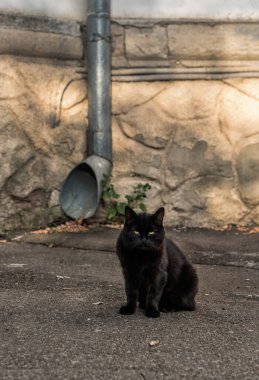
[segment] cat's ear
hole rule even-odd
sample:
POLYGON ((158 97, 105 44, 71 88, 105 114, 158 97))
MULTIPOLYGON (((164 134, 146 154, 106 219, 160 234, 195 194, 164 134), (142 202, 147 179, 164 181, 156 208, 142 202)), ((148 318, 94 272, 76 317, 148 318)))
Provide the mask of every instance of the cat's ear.
POLYGON ((162 207, 160 208, 154 213, 152 217, 154 221, 154 223, 158 225, 158 226, 162 226, 163 224, 164 212, 164 208, 162 207))
POLYGON ((133 220, 137 217, 137 214, 128 206, 126 206, 125 209, 125 224, 127 224, 133 220))

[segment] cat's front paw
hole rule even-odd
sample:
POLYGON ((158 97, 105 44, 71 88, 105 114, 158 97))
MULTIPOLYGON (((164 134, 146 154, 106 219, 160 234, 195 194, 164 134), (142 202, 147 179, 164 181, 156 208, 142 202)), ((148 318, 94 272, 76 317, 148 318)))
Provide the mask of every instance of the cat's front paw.
POLYGON ((134 314, 136 308, 134 306, 126 305, 125 306, 121 306, 119 310, 119 313, 123 315, 129 315, 134 314))
POLYGON ((160 311, 157 309, 153 307, 150 307, 146 309, 145 314, 147 317, 156 318, 160 316, 160 311))

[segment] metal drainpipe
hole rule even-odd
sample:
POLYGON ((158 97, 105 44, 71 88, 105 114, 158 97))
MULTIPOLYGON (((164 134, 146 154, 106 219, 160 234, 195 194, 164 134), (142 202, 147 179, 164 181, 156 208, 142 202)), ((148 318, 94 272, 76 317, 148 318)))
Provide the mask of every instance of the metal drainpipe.
POLYGON ((110 176, 112 167, 112 148, 111 125, 111 99, 110 92, 111 62, 110 4, 110 0, 88 0, 87 21, 87 59, 88 77, 87 81, 88 91, 88 114, 87 157, 70 172, 62 188, 60 198, 60 204, 64 212, 70 217, 76 219, 82 218, 86 219, 94 215, 98 207, 102 191, 102 181, 105 176, 110 176))

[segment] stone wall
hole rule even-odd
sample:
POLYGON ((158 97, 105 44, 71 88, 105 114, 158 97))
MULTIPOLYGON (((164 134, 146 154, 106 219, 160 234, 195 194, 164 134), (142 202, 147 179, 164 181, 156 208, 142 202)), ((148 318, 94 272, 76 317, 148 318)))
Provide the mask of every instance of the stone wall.
POLYGON ((58 66, 44 62, 26 62, 12 57, 1 57, 0 62, 1 90, 0 112, 1 116, 0 127, 0 165, 1 169, 0 182, 0 223, 1 229, 31 228, 49 223, 62 215, 58 206, 59 191, 62 183, 71 167, 82 159, 85 149, 86 111, 87 107, 85 81, 76 78, 74 67, 64 66, 58 66))
POLYGON ((221 226, 228 223, 247 224, 252 222, 259 223, 259 98, 257 94, 259 87, 259 79, 233 79, 221 81, 185 81, 158 83, 130 83, 114 85, 114 93, 121 96, 115 96, 113 104, 114 120, 113 126, 115 155, 114 180, 121 192, 127 189, 129 178, 134 182, 143 179, 152 183, 151 210, 162 204, 166 207, 167 224, 207 227, 221 226))
MULTIPOLYGON (((139 182, 148 182, 153 186, 146 203, 150 211, 164 204, 166 210, 166 223, 170 225, 183 225, 197 227, 216 227, 231 223, 240 224, 259 223, 259 81, 256 46, 251 52, 250 62, 248 53, 253 39, 258 38, 253 28, 248 26, 226 25, 228 36, 232 27, 234 48, 228 41, 222 49, 215 43, 212 47, 200 46, 200 56, 197 51, 201 42, 196 42, 195 50, 187 41, 189 25, 139 24, 127 22, 114 22, 113 27, 113 47, 112 124, 114 157, 113 182, 119 193, 127 193, 130 185, 139 182), (228 54, 223 52, 225 46, 236 59, 231 63, 228 54), (238 40, 236 35, 242 32, 243 37, 238 40)), ((18 21, 11 23, 9 19, 0 28, 0 33, 13 35, 13 44, 37 46, 35 50, 26 48, 22 57, 20 45, 19 55, 0 38, 0 77, 1 86, 0 109, 0 230, 39 227, 64 217, 59 207, 59 192, 63 182, 70 169, 86 156, 87 102, 86 82, 83 70, 83 50, 79 24, 74 24, 50 23, 52 30, 48 31, 45 23, 38 31, 29 24, 18 21), (67 46, 65 50, 57 50, 61 40, 67 46), (41 32, 44 44, 34 44, 39 38, 41 32), (52 38, 52 44, 47 44, 49 33, 52 38)), ((202 32, 195 28, 196 36, 202 32)), ((207 28, 211 25, 194 25, 207 28)), ((220 29, 221 37, 226 33, 220 29)))

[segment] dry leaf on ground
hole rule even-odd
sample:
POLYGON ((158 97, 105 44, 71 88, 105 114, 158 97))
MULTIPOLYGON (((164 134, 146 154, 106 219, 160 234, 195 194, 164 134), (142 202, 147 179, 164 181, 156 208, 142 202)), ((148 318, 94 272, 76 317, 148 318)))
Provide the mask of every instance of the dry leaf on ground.
POLYGON ((158 346, 160 344, 160 340, 156 339, 158 340, 152 340, 149 342, 149 346, 152 347, 158 346))

